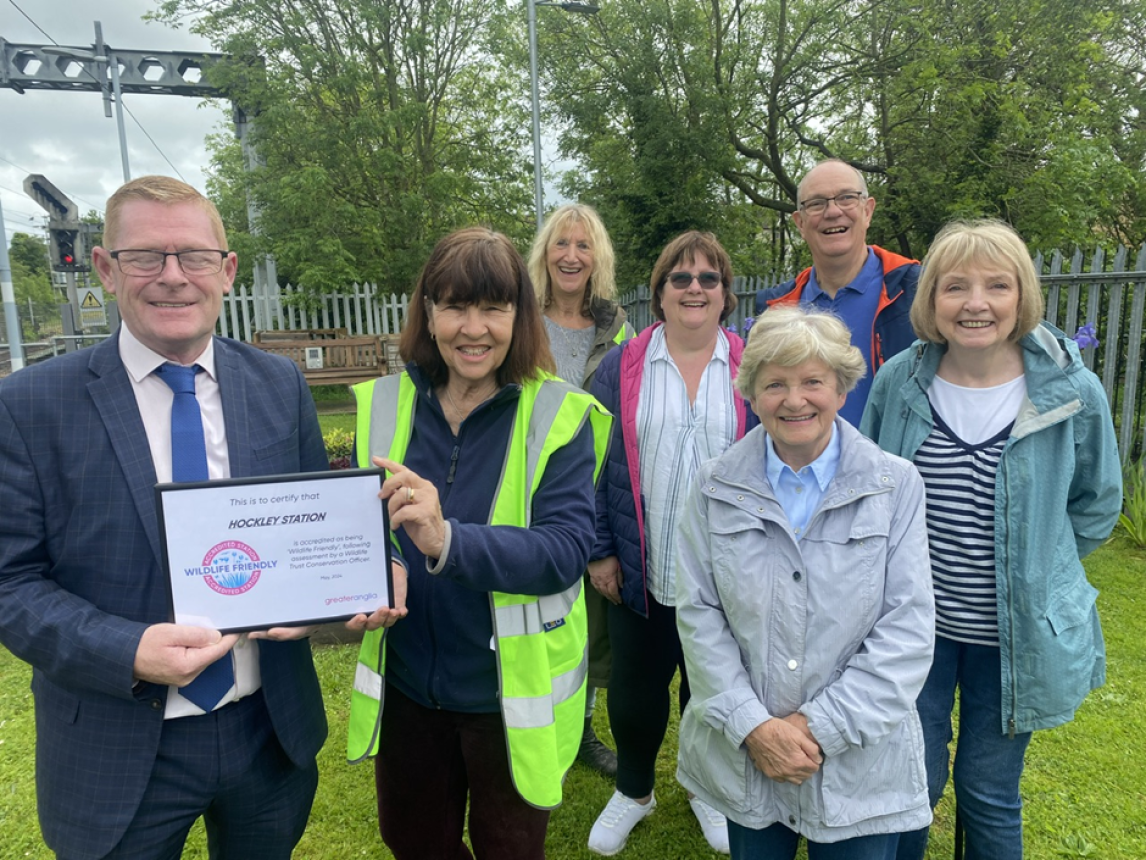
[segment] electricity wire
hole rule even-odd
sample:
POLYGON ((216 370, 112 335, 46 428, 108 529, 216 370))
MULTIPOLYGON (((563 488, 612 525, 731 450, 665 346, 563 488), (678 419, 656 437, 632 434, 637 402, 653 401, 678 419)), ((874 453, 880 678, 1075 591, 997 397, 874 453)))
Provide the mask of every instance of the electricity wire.
MULTIPOLYGON (((155 149, 181 180, 186 181, 182 174, 175 166, 141 122, 126 104, 120 99, 119 104, 130 116, 155 149)), ((53 38, 41 27, 13 0, 8 1, 25 18, 46 38, 58 47, 59 43, 53 38)), ((85 63, 80 66, 85 74, 94 81, 103 85, 88 69, 85 63)))

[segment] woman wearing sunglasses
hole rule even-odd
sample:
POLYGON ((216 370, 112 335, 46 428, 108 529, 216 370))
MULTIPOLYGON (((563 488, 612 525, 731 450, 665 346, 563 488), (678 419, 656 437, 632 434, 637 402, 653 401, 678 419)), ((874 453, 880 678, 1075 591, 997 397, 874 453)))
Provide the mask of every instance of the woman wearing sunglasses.
MULTIPOLYGON (((668 725, 671 681, 678 667, 681 672, 679 703, 682 712, 690 694, 675 618, 675 568, 677 523, 690 485, 701 463, 719 455, 758 421, 734 386, 744 342, 720 326, 736 307, 729 256, 712 234, 690 231, 674 239, 662 252, 651 274, 652 310, 659 322, 611 351, 602 361, 590 390, 616 417, 610 454, 597 489, 597 536, 589 567, 592 585, 610 601, 608 623, 613 660, 607 704, 618 755, 617 789, 590 832, 589 850, 607 856, 620 852, 634 826, 654 810, 655 760, 668 725)), ((712 849, 728 854, 726 819, 697 797, 689 802, 712 849)))

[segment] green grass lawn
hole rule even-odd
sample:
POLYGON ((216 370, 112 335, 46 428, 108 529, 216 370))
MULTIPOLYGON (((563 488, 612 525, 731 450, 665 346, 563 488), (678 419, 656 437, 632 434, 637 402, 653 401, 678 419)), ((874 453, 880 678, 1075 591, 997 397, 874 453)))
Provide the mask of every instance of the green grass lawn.
POLYGON ((309 387, 314 402, 321 408, 325 406, 336 407, 346 407, 352 412, 354 408, 354 398, 348 385, 323 385, 309 387))
MULTIPOLYGON (((1109 663, 1108 684, 1090 696, 1071 725, 1036 734, 1030 748, 1024 783, 1027 857, 1036 860, 1077 857, 1128 860, 1146 859, 1146 768, 1140 755, 1146 744, 1146 650, 1142 646, 1142 632, 1146 627, 1146 553, 1119 537, 1086 561, 1091 580, 1101 591, 1099 603, 1107 641, 1109 663)), ((354 646, 325 646, 314 649, 331 725, 331 736, 320 758, 321 782, 308 829, 295 855, 303 860, 391 857, 377 835, 371 766, 345 764, 344 748, 355 653, 354 646)), ((33 771, 34 729, 29 668, 0 647, 0 859, 51 860, 36 827, 33 771)), ((704 843, 682 790, 675 782, 675 729, 671 729, 658 764, 658 811, 636 829, 621 857, 630 860, 716 857, 704 843)), ((552 815, 546 855, 553 860, 593 857, 584 846, 592 823, 612 792, 612 783, 577 765, 566 782, 566 803, 552 815)), ((933 860, 952 857, 952 810, 946 797, 938 810, 930 854, 933 860)), ((184 856, 188 858, 207 858, 201 826, 193 834, 184 856)), ((602 707, 597 714, 598 732, 610 739, 602 707)))
POLYGON ((351 433, 355 432, 356 415, 352 412, 347 413, 325 414, 320 415, 320 425, 324 434, 335 429, 351 433))

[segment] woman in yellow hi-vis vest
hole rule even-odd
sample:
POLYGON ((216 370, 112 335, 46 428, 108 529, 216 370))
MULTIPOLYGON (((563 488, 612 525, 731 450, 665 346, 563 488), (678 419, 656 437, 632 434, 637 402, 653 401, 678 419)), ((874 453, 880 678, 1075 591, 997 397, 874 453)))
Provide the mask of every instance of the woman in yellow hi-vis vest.
POLYGON ((462 839, 468 801, 470 842, 478 859, 542 858, 549 810, 561 801, 561 781, 574 760, 582 734, 586 672, 586 622, 581 580, 594 535, 594 484, 607 449, 612 418, 590 395, 555 378, 540 312, 524 262, 505 236, 481 227, 454 232, 437 244, 418 281, 401 341, 406 371, 354 387, 358 402, 357 463, 382 465, 391 473, 383 485, 397 544, 408 567, 408 616, 392 629, 367 634, 360 653, 352 700, 348 755, 352 762, 374 755, 381 837, 398 860, 454 860, 471 856, 462 839))

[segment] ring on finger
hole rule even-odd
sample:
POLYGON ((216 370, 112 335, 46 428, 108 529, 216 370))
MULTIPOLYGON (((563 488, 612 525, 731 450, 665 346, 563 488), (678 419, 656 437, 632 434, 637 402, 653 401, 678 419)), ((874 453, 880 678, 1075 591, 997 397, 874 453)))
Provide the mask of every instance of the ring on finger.
POLYGON ((413 503, 415 498, 415 492, 414 488, 407 486, 406 489, 406 499, 407 503, 413 503))

